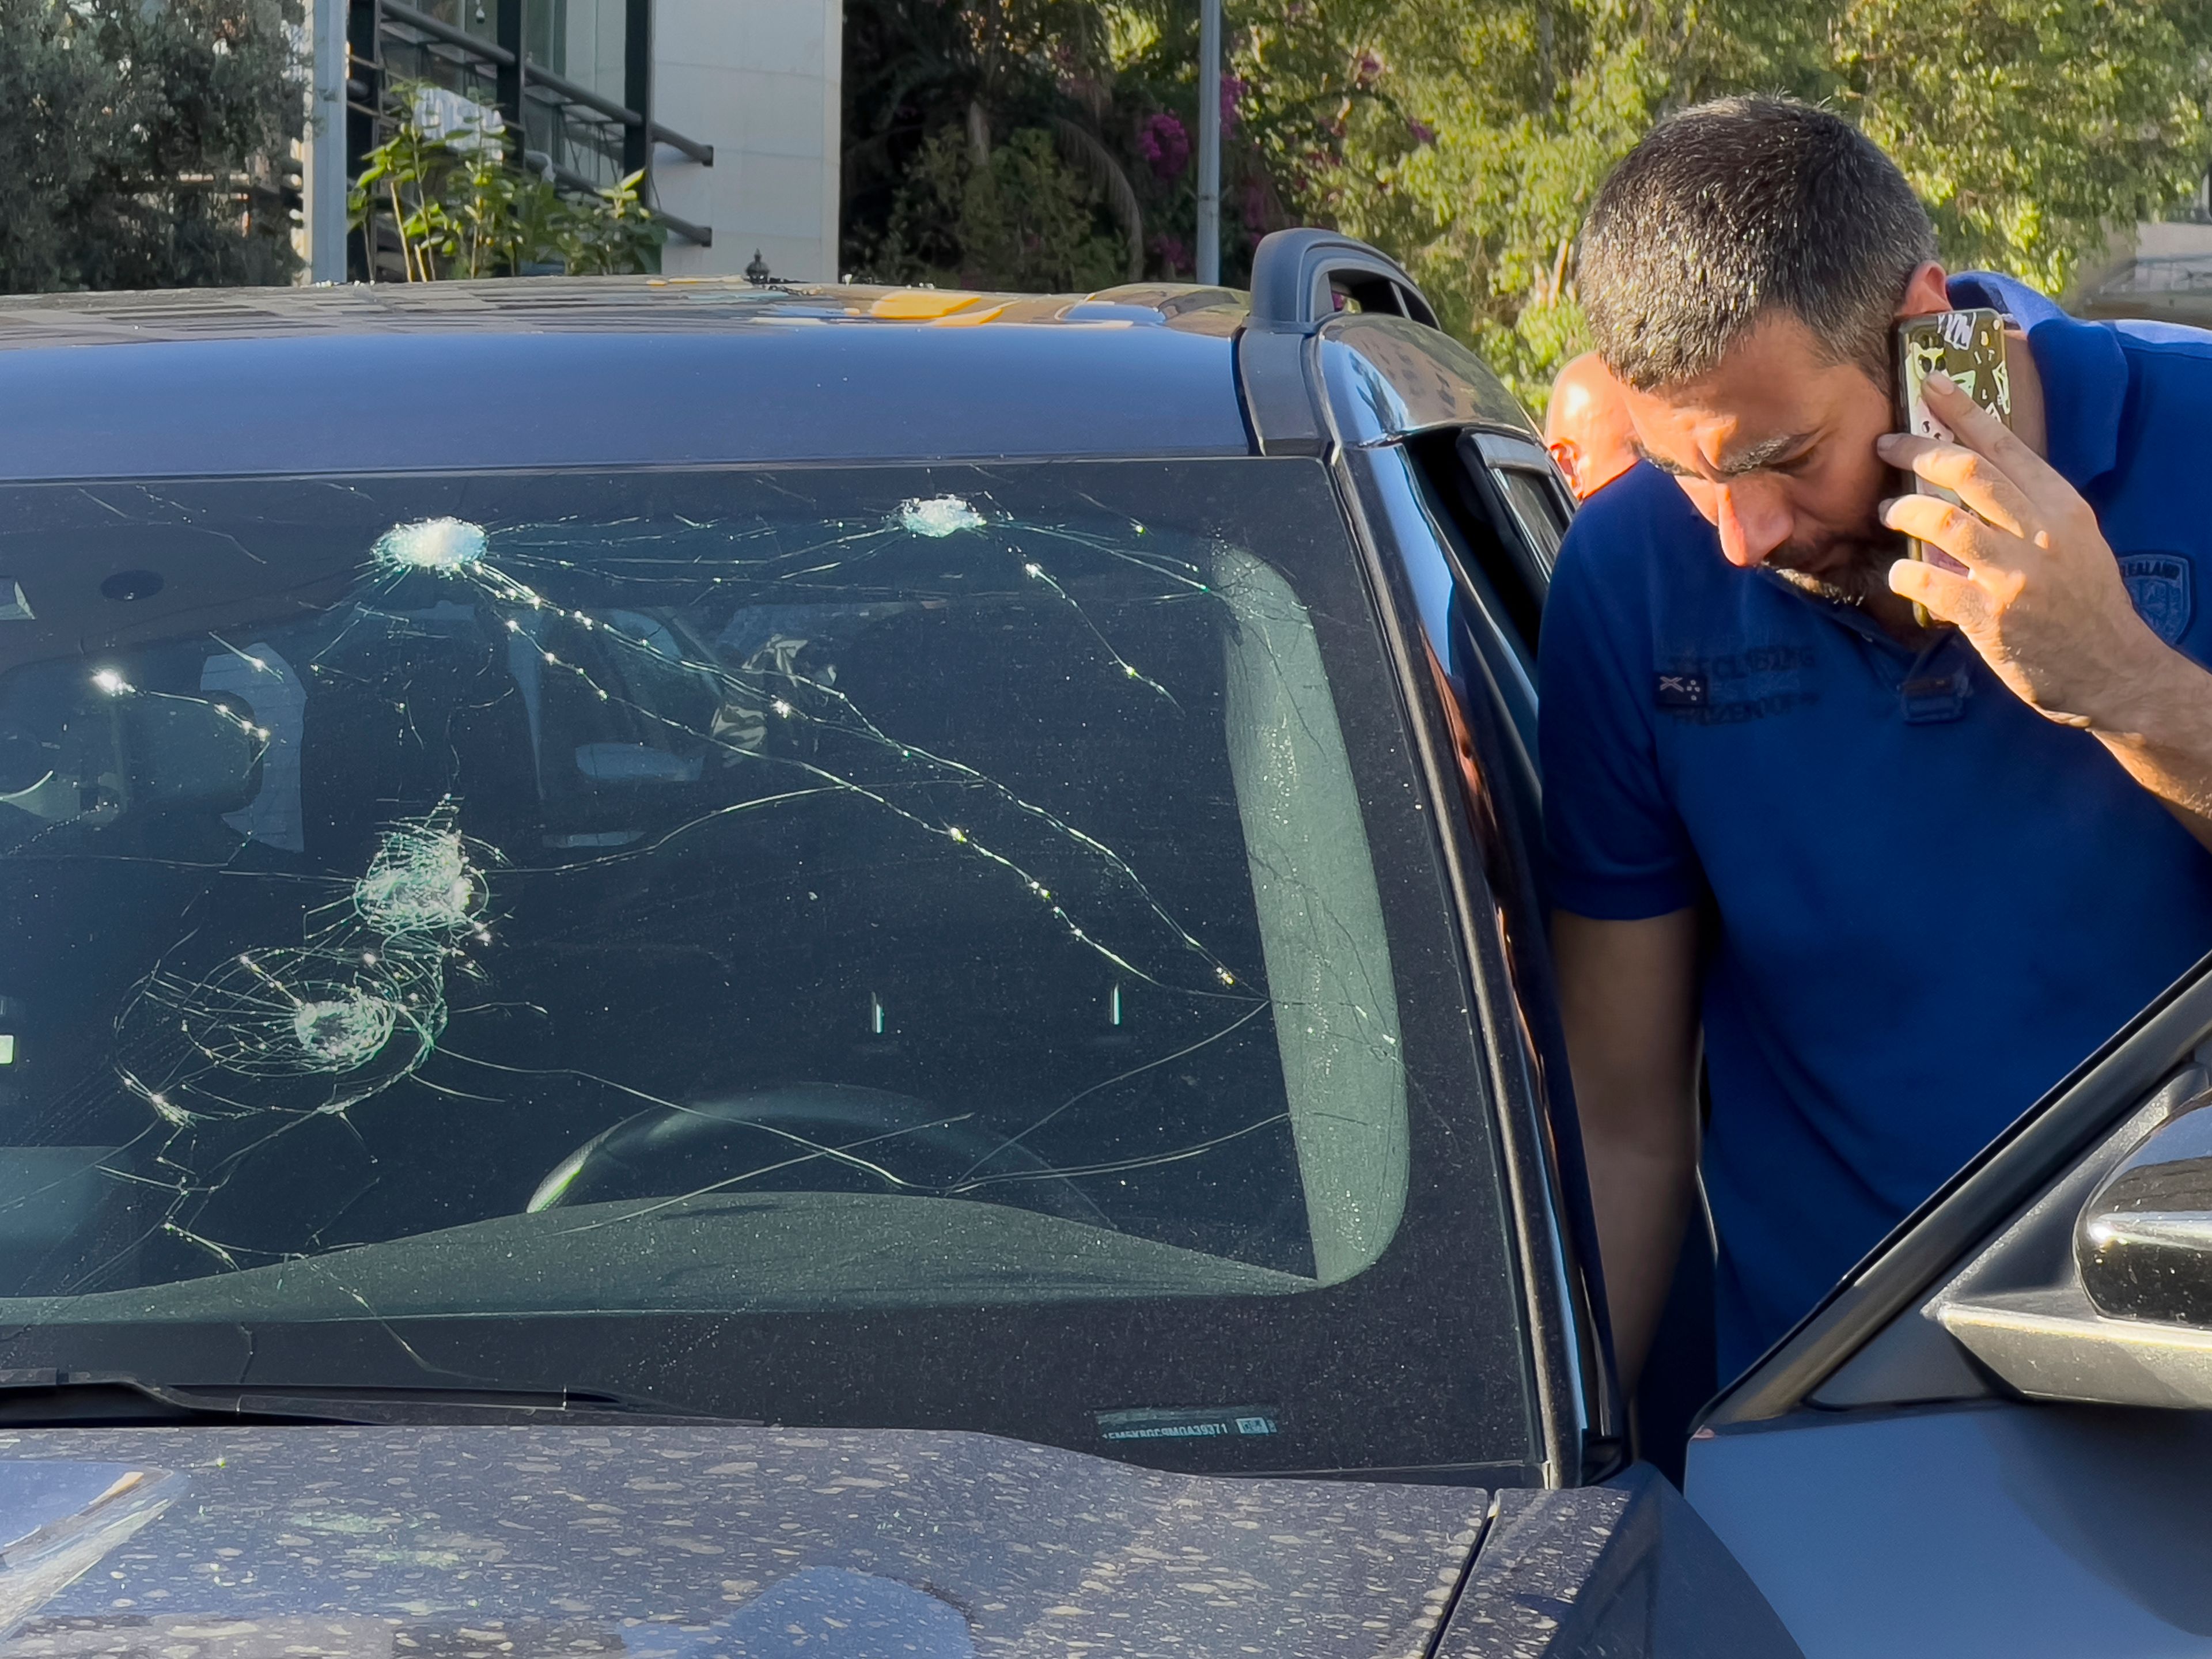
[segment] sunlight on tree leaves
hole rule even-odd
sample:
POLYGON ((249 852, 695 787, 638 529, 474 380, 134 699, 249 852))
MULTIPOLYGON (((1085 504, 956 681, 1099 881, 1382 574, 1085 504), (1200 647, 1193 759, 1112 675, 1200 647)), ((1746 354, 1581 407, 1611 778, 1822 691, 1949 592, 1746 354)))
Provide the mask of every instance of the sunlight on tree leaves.
POLYGON ((1895 156, 1934 211, 1946 258, 1958 267, 1996 267, 2058 292, 2102 262, 2115 234, 2185 200, 2205 173, 2212 81, 2212 6, 2201 0, 1831 0, 1808 5, 1784 0, 1365 0, 1340 5, 1272 0, 1232 9, 1252 119, 1286 198, 1303 216, 1376 241, 1407 264, 1453 331, 1473 342, 1528 401, 1540 402, 1552 372, 1587 343, 1573 285, 1572 243, 1592 193, 1614 161, 1665 111, 1729 91, 1784 91, 1826 103, 1854 119, 1895 156))
POLYGON ((299 0, 0 0, 0 292, 29 292, 271 283, 288 281, 298 266, 290 242, 297 187, 289 148, 302 131, 306 104, 299 0))

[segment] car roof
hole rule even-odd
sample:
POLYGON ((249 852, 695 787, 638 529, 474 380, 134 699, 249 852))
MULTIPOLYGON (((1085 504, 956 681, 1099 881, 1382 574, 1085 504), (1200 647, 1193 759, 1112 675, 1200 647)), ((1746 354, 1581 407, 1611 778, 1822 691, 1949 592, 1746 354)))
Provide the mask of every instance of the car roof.
POLYGON ((756 288, 735 279, 546 277, 468 283, 30 296, 0 301, 0 478, 22 480, 537 467, 1139 456, 1248 456, 1255 449, 1238 395, 1232 341, 1247 313, 1243 296, 1224 289, 1144 283, 1087 295, 1029 295, 845 286, 756 288))

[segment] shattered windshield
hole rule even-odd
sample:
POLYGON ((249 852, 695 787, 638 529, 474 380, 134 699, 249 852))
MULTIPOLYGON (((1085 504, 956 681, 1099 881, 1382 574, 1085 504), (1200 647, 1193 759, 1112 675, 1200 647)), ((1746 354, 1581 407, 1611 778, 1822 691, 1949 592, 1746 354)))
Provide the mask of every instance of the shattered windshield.
MULTIPOLYGON (((1280 1298, 1356 1280, 1388 1252, 1407 1212, 1411 1166, 1404 1010, 1360 795, 1310 605, 1268 546, 1176 514, 1188 465, 215 481, 10 489, 0 544, 0 1310, 12 1325, 879 1310, 1178 1298, 1280 1298)), ((1279 489, 1259 463, 1231 498, 1279 489)))

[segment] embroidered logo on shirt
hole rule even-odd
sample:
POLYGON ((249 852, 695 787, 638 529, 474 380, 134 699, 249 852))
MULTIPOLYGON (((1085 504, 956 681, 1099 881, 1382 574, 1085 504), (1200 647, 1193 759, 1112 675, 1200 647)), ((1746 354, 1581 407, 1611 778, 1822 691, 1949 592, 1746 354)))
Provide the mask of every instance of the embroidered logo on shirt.
POLYGON ((2138 553, 2121 556, 2117 562, 2136 612, 2167 645, 2178 644, 2193 616, 2193 587, 2191 560, 2179 553, 2138 553))
POLYGON ((1753 647, 1720 655, 1677 660, 1675 666, 1656 672, 1654 685, 1654 704, 1678 720, 1698 725, 1728 725, 1763 719, 1814 702, 1816 696, 1805 686, 1805 672, 1814 665, 1815 653, 1810 647, 1784 645, 1753 647))

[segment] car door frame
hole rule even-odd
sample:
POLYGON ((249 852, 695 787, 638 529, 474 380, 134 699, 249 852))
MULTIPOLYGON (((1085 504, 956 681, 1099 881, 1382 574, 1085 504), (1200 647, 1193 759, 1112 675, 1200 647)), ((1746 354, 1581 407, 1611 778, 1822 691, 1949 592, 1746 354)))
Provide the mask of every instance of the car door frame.
MULTIPOLYGON (((1538 787, 1531 731, 1516 729, 1492 656, 1455 637, 1455 630, 1499 626, 1437 503, 1416 489, 1388 500, 1385 470, 1405 463, 1408 441, 1437 434, 1480 434, 1510 448, 1516 464, 1543 453, 1524 416, 1478 360, 1444 334, 1413 319, 1354 313, 1328 320, 1300 338, 1301 366, 1320 419, 1320 453, 1331 471, 1383 628, 1431 799, 1438 804, 1439 842, 1462 936, 1516 1229, 1516 1272, 1530 1322, 1532 1378, 1540 1424, 1544 1485, 1566 1487, 1607 1478, 1626 1463, 1626 1419, 1616 1389, 1545 934, 1530 824, 1538 787)), ((1572 501, 1560 483, 1562 521, 1572 501)))
MULTIPOLYGON (((2199 1562, 2212 1536, 2201 1506, 2154 1491, 2140 1448, 2147 1443, 2193 1492, 2212 1474, 2212 1412, 2024 1397, 1974 1358, 1940 1323, 1948 1288, 2008 1245, 2041 1206, 2063 1202, 2070 1223, 2082 1169, 2157 1109, 2162 1096, 2203 1087, 2212 1050, 2212 957, 2206 957, 2063 1079, 1904 1221, 1764 1356, 1708 1407, 1690 1443, 1686 1487, 1691 1501, 1746 1566, 1809 1656, 1863 1652, 2027 1655, 2068 1650, 2087 1638, 2117 1658, 2181 1651, 2159 1632, 2160 1587, 2115 1561, 2112 1535, 2131 1525, 2155 1547, 2188 1539, 2199 1562), (1881 1581, 1884 1596, 1859 1601, 1831 1597, 1832 1584, 1881 1581), (2081 1517, 2117 1495, 2124 1519, 2100 1528, 2081 1517), (1922 1537, 1913 1528, 1926 1516, 1942 1538, 1922 1537)), ((2193 1610, 2198 1650, 2212 1655, 2212 1592, 2193 1610)))

